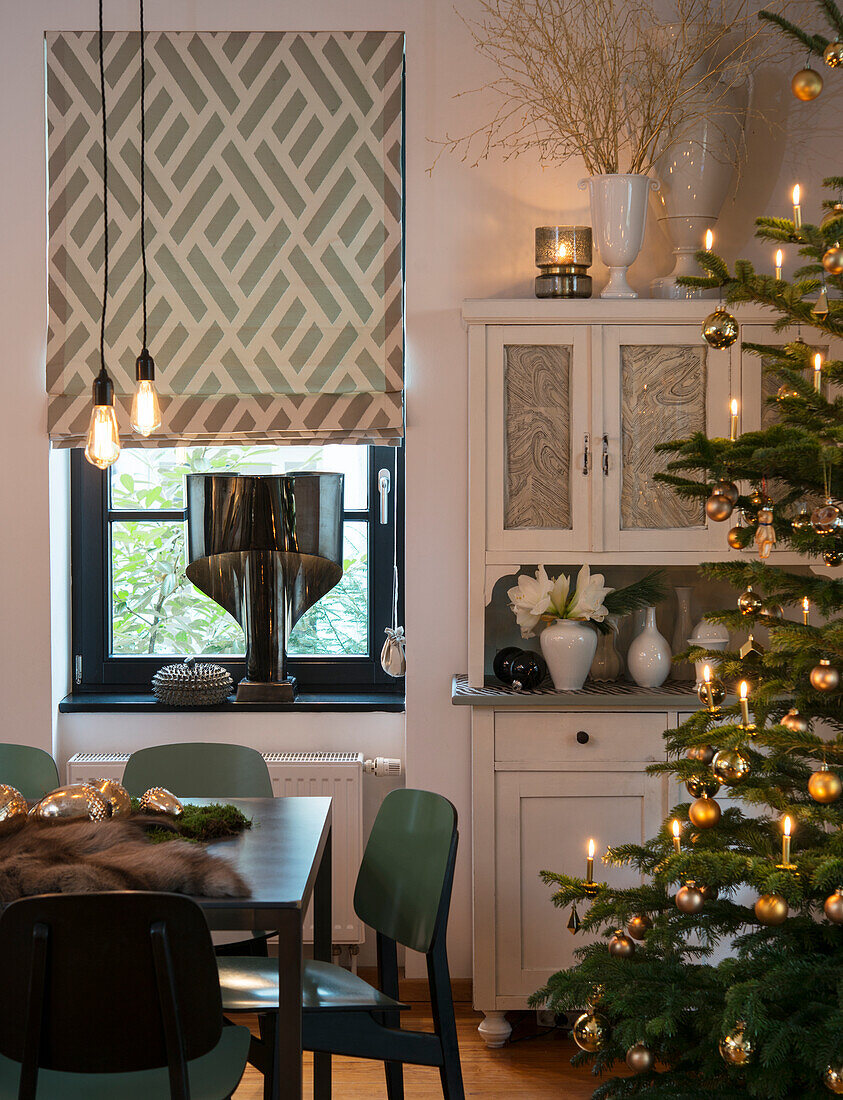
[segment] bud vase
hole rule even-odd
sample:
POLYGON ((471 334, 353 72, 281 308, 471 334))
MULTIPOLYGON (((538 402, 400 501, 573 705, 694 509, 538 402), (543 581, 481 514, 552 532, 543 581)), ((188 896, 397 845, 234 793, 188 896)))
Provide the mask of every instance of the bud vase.
MULTIPOLYGON (((672 649, 674 654, 680 652, 688 647, 688 640, 692 626, 691 609, 692 587, 677 586, 675 590, 677 609, 672 640, 672 649)), ((693 669, 689 661, 673 662, 670 675, 671 679, 684 681, 692 679, 693 669)))
POLYGON ((545 627, 540 636, 540 646, 556 691, 578 690, 582 688, 594 658, 597 646, 597 631, 585 621, 566 619, 556 619, 545 627))
POLYGON ((661 686, 667 677, 671 663, 671 651, 668 642, 658 630, 656 623, 656 607, 648 607, 644 629, 631 643, 627 655, 627 666, 630 674, 639 686, 647 688, 655 688, 661 686))

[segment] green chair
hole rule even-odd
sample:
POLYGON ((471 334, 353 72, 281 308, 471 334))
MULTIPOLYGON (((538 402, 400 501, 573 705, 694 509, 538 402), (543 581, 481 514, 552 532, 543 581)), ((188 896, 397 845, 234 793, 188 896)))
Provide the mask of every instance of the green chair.
POLYGON ((208 928, 202 911, 189 897, 144 891, 92 894, 41 895, 14 902, 0 915, 0 964, 6 995, 0 998, 0 1100, 226 1100, 234 1093, 245 1069, 249 1042, 249 1028, 224 1026, 215 961, 208 928))
POLYGON ((148 747, 132 753, 126 766, 122 782, 131 795, 139 796, 152 786, 163 786, 181 798, 202 797, 223 798, 273 797, 272 784, 265 761, 259 752, 247 746, 218 743, 189 742, 148 747))
MULTIPOLYGON (((456 810, 448 800, 431 792, 405 789, 391 792, 383 802, 370 835, 356 883, 354 906, 359 917, 377 932, 378 988, 373 988, 361 978, 331 963, 306 961, 303 982, 303 1048, 315 1052, 384 1060, 388 1100, 403 1100, 403 1063, 439 1067, 444 1100, 465 1100, 446 951, 446 933, 458 839, 456 810), (433 1034, 400 1029, 399 1012, 407 1007, 398 1000, 397 943, 426 954, 434 1028, 433 1034)), ((251 958, 218 959, 224 1013, 248 1012, 266 1014, 277 1006, 278 974, 275 962, 251 958)), ((249 1058, 270 1082, 274 1071, 273 1029, 263 1019, 260 1040, 252 1039, 249 1058)))
POLYGON ((52 756, 42 749, 32 746, 4 743, 0 747, 0 783, 15 787, 27 800, 37 800, 60 785, 57 767, 52 756))

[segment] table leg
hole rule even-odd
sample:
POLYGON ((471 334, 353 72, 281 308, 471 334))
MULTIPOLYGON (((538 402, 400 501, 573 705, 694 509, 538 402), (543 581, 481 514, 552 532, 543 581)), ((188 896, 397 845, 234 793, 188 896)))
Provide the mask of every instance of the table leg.
POLYGON ((273 1060, 270 1096, 275 1100, 282 1100, 281 1081, 284 1085, 283 1097, 293 1100, 302 1100, 302 931, 303 911, 291 908, 279 911, 278 959, 279 981, 278 1011, 275 1020, 275 1056, 273 1060))
MULTIPOLYGON (((332 934, 333 930, 332 907, 332 833, 329 831, 321 863, 314 886, 314 934, 313 953, 316 960, 330 962, 332 958, 332 934)), ((314 1054, 314 1100, 331 1100, 332 1086, 331 1054, 319 1052, 314 1054)))

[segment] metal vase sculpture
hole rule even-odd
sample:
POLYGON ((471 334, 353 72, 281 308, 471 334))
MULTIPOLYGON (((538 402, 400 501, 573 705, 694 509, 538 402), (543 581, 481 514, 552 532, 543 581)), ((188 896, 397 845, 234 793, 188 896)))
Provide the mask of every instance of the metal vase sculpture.
POLYGON ((244 631, 246 644, 246 674, 237 689, 237 702, 288 701, 295 697, 295 680, 287 675, 286 648, 289 633, 304 613, 337 584, 343 574, 343 474, 303 472, 278 475, 194 474, 187 477, 189 563, 186 570, 189 580, 237 619, 244 631))

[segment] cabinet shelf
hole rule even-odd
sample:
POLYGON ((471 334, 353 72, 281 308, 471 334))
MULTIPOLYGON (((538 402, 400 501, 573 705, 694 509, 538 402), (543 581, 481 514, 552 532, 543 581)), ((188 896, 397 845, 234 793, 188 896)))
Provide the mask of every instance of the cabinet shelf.
POLYGON ((452 683, 452 704, 476 707, 512 707, 527 708, 546 707, 580 709, 594 707, 601 709, 638 709, 654 707, 683 710, 699 709, 700 705, 693 681, 670 681, 658 688, 644 688, 626 680, 602 683, 588 682, 578 691, 556 691, 548 681, 543 687, 530 691, 516 691, 487 677, 482 688, 470 687, 467 675, 455 674, 452 683))

